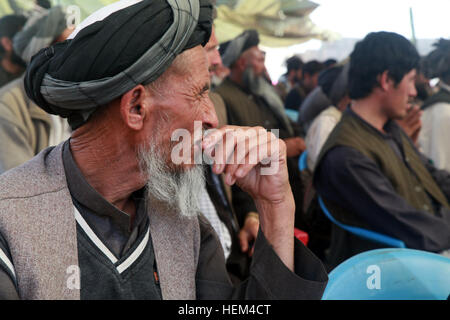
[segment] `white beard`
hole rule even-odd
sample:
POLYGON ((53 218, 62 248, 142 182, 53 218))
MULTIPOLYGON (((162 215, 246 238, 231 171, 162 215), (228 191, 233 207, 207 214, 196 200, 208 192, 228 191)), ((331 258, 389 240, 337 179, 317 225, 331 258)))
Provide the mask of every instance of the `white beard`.
POLYGON ((168 210, 176 212, 186 217, 193 217, 198 215, 199 211, 198 203, 199 191, 204 190, 205 180, 202 166, 198 165, 188 169, 178 168, 178 170, 171 169, 166 163, 163 148, 153 145, 148 148, 140 148, 138 152, 138 157, 141 167, 141 171, 145 176, 147 183, 146 200, 150 208, 161 210, 168 210))

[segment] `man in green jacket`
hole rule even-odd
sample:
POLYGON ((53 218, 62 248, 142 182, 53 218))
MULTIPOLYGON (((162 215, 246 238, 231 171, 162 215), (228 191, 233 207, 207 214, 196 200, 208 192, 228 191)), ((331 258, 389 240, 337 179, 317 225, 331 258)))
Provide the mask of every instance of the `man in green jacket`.
MULTIPOLYGON (((349 95, 352 100, 351 107, 344 112, 342 119, 330 135, 319 156, 314 176, 315 187, 336 219, 345 224, 366 228, 401 240, 410 248, 445 254, 450 247, 450 173, 435 168, 426 157, 419 153, 414 144, 393 120, 405 117, 416 94, 415 83, 416 71, 419 61, 419 56, 413 45, 405 38, 395 33, 380 32, 368 34, 366 38, 357 44, 351 56, 349 74, 349 95)), ((334 225, 329 256, 329 267, 331 268, 354 254, 384 246, 360 238, 334 225)))

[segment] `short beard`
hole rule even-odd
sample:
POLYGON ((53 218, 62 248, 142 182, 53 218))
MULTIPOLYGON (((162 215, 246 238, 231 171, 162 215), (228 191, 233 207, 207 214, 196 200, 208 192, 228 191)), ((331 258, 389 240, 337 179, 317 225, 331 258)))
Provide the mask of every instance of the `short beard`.
POLYGON ((173 212, 177 212, 184 217, 196 217, 199 213, 198 199, 200 190, 204 190, 205 180, 202 166, 197 165, 192 168, 186 169, 179 166, 174 169, 168 166, 165 159, 168 159, 163 147, 153 144, 146 148, 140 147, 138 151, 138 158, 142 173, 147 181, 146 186, 146 198, 149 208, 155 210, 168 210, 173 212))

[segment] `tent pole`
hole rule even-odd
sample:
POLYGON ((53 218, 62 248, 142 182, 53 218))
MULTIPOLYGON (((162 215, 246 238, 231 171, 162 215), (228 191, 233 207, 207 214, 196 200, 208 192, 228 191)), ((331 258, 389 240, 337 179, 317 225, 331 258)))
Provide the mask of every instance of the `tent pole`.
POLYGON ((411 41, 417 49, 417 41, 415 32, 414 19, 413 14, 413 10, 411 6, 410 9, 410 20, 412 35, 412 39, 411 41))

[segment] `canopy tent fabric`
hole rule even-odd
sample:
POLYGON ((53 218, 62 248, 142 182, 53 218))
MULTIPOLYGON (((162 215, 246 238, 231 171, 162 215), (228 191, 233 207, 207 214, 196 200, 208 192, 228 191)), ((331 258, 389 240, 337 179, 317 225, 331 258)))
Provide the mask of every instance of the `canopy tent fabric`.
MULTIPOLYGON (((80 19, 82 20, 97 10, 118 0, 48 0, 53 5, 61 5, 67 7, 73 5, 80 9, 80 19)), ((0 16, 16 13, 17 14, 23 14, 27 15, 27 12, 31 11, 35 4, 35 0, 0 0, 0 16)))
MULTIPOLYGON (((217 17, 215 21, 216 34, 220 43, 233 39, 247 29, 254 29, 259 32, 262 46, 267 47, 286 47, 302 43, 312 39, 317 39, 326 41, 335 40, 337 35, 329 31, 320 29, 311 20, 309 16, 319 5, 309 0, 217 0, 217 17)), ((49 0, 52 5, 61 5, 65 6, 74 5, 79 8, 81 20, 100 8, 118 0, 49 0)), ((0 0, 0 16, 13 13, 25 13, 33 9, 35 1, 27 0, 0 0)))
POLYGON ((217 19, 215 20, 216 34, 220 43, 230 40, 237 36, 247 29, 255 29, 260 33, 261 45, 268 47, 285 47, 302 43, 311 39, 317 39, 327 41, 336 38, 336 35, 329 31, 323 30, 316 26, 311 20, 309 16, 319 5, 309 0, 217 0, 217 19))

